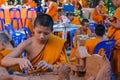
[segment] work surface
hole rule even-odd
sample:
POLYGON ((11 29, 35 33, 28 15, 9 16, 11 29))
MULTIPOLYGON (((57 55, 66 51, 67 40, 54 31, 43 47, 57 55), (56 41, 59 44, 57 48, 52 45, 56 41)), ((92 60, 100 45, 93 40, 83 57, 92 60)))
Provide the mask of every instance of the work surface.
MULTIPOLYGON (((50 72, 46 73, 37 73, 29 75, 18 75, 21 76, 25 76, 26 78, 26 76, 30 78, 30 80, 58 80, 58 75, 53 74, 53 72, 50 72)), ((84 80, 84 78, 71 75, 70 76, 70 80, 84 80)), ((19 80, 19 79, 18 78, 18 80, 19 80)))

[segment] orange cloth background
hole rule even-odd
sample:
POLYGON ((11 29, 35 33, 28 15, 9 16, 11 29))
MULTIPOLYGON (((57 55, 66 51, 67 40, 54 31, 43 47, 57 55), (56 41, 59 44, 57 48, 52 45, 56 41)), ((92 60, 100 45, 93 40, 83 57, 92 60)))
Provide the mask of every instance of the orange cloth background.
MULTIPOLYGON (((24 25, 25 19, 26 19, 26 12, 27 12, 27 8, 20 8, 20 12, 21 12, 21 14, 19 14, 19 12, 17 12, 15 13, 15 12, 11 12, 11 13, 9 13, 9 8, 13 7, 14 8, 13 6, 10 6, 10 7, 4 8, 5 11, 5 24, 10 24, 11 23, 11 19, 10 18, 13 18, 13 16, 15 16, 16 15, 16 17, 19 17, 21 15, 21 20, 19 21, 20 25, 19 24, 20 28, 22 28, 23 23, 24 25)), ((35 18, 37 14, 36 13, 35 11, 30 11, 28 12, 28 18, 35 18)), ((17 29, 17 23, 16 20, 14 20, 13 25, 14 28, 17 29)), ((28 27, 28 23, 30 23, 31 20, 28 20, 28 19, 26 20, 26 27, 28 27)), ((0 25, 0 29, 1 29, 1 25, 0 25)), ((0 16, 3 17, 3 16, 0 16)), ((1 14, 1 13, 0 13, 1 14)), ((3 15, 3 14, 2 15, 3 15)))
POLYGON ((6 0, 0 0, 0 6, 2 4, 6 5, 6 0))

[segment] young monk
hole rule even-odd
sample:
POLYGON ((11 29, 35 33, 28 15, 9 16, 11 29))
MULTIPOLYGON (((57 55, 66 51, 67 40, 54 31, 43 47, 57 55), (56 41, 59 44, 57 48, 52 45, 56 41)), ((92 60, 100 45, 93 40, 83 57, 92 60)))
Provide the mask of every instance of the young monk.
POLYGON ((120 4, 120 0, 112 0, 113 4, 118 8, 114 11, 116 12, 114 13, 112 22, 108 20, 106 20, 106 24, 107 22, 110 26, 111 25, 108 30, 108 37, 109 39, 113 39, 116 40, 115 46, 113 51, 112 60, 112 68, 113 72, 115 75, 115 80, 120 80, 120 53, 119 55, 120 51, 120 35, 119 37, 120 31, 120 6, 119 8, 120 4))
POLYGON ((68 19, 69 19, 71 24, 78 25, 82 24, 81 23, 80 19, 78 17, 74 16, 74 13, 67 13, 66 15, 68 19))
POLYGON ((92 18, 97 24, 101 24, 102 23, 105 18, 106 20, 107 15, 108 16, 106 12, 106 6, 105 8, 104 4, 102 0, 100 0, 94 11, 93 10, 92 18))
POLYGON ((50 15, 52 18, 55 24, 56 23, 58 22, 58 6, 56 2, 56 0, 51 0, 49 1, 48 2, 48 8, 46 12, 46 14, 50 15))
POLYGON ((47 71, 52 71, 54 65, 58 65, 62 63, 62 62, 67 63, 68 63, 67 57, 64 45, 65 42, 66 41, 54 35, 52 35, 53 27, 53 21, 51 17, 49 15, 45 14, 41 14, 41 15, 39 14, 36 18, 34 22, 34 33, 35 31, 34 37, 31 38, 23 42, 12 52, 6 56, 5 56, 1 62, 2 65, 7 67, 17 65, 19 65, 18 71, 20 67, 20 70, 31 70, 32 72, 47 71), (23 58, 19 58, 19 57, 25 50, 27 54, 27 59, 23 58))
POLYGON ((85 44, 85 48, 86 47, 89 54, 92 55, 94 50, 94 49, 99 42, 105 40, 104 36, 105 34, 105 27, 102 25, 100 24, 95 27, 95 31, 96 37, 93 39, 87 40, 85 44))
POLYGON ((89 23, 88 19, 83 19, 81 23, 82 27, 81 27, 77 29, 75 34, 79 35, 80 34, 92 35, 91 34, 91 30, 89 28, 89 23))
POLYGON ((71 60, 75 59, 74 58, 74 54, 77 48, 77 35, 83 34, 87 35, 91 35, 91 31, 88 26, 89 26, 89 21, 87 19, 83 19, 81 23, 83 25, 81 27, 77 29, 74 35, 74 38, 73 47, 70 54, 70 60, 71 60), (73 59, 72 59, 72 58, 73 58, 73 59))

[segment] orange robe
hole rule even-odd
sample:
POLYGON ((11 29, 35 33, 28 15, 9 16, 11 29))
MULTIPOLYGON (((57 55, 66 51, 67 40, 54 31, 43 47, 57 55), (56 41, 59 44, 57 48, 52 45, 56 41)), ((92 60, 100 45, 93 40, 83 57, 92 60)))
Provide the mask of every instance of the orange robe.
POLYGON ((78 17, 74 17, 74 18, 71 22, 71 24, 80 25, 81 23, 79 18, 78 17))
MULTIPOLYGON (((93 20, 97 23, 97 24, 102 22, 105 18, 104 16, 99 15, 98 11, 95 9, 97 8, 95 8, 92 15, 91 15, 93 20)), ((102 13, 106 14, 106 7, 104 5, 100 10, 101 15, 102 13)))
MULTIPOLYGON (((120 73, 120 38, 119 33, 120 35, 120 29, 114 28, 116 27, 111 26, 110 28, 109 26, 108 33, 108 37, 109 39, 113 39, 116 40, 115 46, 112 54, 112 69, 114 73, 120 73)), ((113 23, 116 23, 116 19, 120 20, 120 15, 119 14, 120 10, 120 6, 119 8, 117 8, 114 14, 114 17, 115 19, 113 23)))
POLYGON ((50 15, 52 18, 54 22, 58 22, 58 6, 56 2, 54 2, 50 1, 46 14, 50 15))
MULTIPOLYGON (((74 37, 73 48, 71 50, 70 56, 70 60, 74 60, 76 58, 74 57, 77 47, 77 34, 75 32, 74 37)), ((82 34, 86 34, 87 35, 91 34, 91 30, 89 28, 87 31, 82 33, 82 34)))
POLYGON ((37 5, 34 0, 23 0, 24 4, 30 5, 31 8, 33 8, 37 7, 37 5))
POLYGON ((23 0, 24 3, 28 3, 30 1, 28 0, 23 0))
POLYGON ((6 50, 0 51, 0 67, 1 65, 1 61, 5 56, 11 52, 13 51, 9 49, 4 49, 6 50))
POLYGON ((86 1, 87 0, 82 0, 82 6, 85 8, 89 8, 89 6, 86 1))
MULTIPOLYGON (((62 39, 54 35, 51 35, 44 49, 42 49, 44 50, 39 53, 41 54, 37 54, 39 55, 35 57, 31 62, 33 66, 35 66, 42 60, 43 60, 50 64, 55 65, 61 64, 62 62, 67 63, 68 63, 67 57, 64 46, 65 40, 62 39)), ((39 69, 35 70, 35 72, 37 72, 41 70, 42 69, 39 69)))
POLYGON ((6 0, 0 0, 0 6, 2 4, 6 5, 6 0))
MULTIPOLYGON (((8 54, 12 52, 12 50, 8 49, 4 49, 6 50, 0 51, 0 67, 1 65, 1 60, 8 54)), ((13 71, 20 71, 19 65, 14 65, 16 66, 6 67, 13 71)))
POLYGON ((101 40, 97 38, 95 38, 93 39, 87 40, 85 44, 85 46, 89 54, 92 55, 94 51, 94 49, 96 46, 101 40))

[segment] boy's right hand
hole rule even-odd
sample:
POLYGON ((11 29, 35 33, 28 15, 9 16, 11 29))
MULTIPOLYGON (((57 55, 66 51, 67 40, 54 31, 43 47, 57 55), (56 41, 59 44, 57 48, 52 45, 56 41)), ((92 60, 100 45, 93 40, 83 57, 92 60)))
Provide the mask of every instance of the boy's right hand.
POLYGON ((24 58, 20 58, 18 61, 18 63, 20 67, 21 70, 34 70, 33 66, 32 65, 29 60, 24 58))

